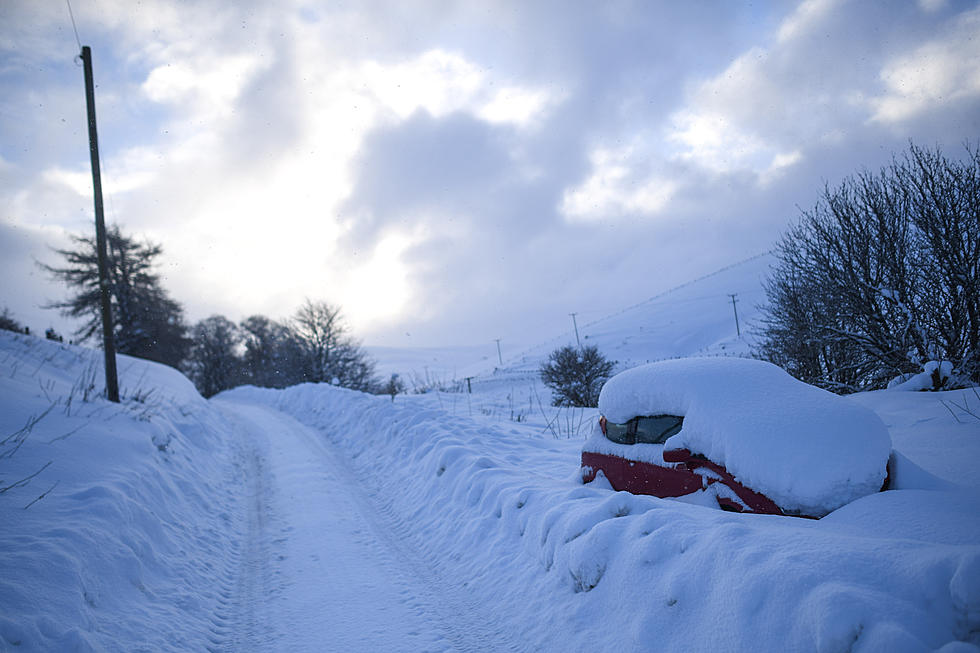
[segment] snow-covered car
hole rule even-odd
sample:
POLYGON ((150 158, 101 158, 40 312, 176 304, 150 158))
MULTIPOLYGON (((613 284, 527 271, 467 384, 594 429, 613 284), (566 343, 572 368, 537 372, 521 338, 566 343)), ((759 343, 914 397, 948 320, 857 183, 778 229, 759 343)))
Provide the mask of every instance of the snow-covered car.
POLYGON ((685 497, 692 502, 714 503, 731 511, 821 517, 841 506, 886 488, 891 442, 888 431, 875 413, 847 399, 798 381, 777 366, 762 361, 737 358, 694 358, 664 361, 633 368, 612 377, 602 388, 598 403, 601 417, 581 453, 583 481, 589 482, 603 476, 614 489, 663 497, 685 497))

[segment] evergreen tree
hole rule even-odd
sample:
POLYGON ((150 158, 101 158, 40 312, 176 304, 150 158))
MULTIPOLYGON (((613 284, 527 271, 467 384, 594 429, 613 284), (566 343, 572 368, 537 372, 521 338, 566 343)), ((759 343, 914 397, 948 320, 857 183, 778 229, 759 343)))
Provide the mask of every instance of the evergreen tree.
MULTIPOLYGON (((162 250, 159 245, 140 243, 122 233, 117 225, 107 228, 107 271, 114 325, 115 346, 118 352, 178 367, 186 356, 190 345, 181 307, 161 288, 159 276, 152 270, 162 250)), ((55 250, 67 262, 64 267, 41 265, 52 277, 67 284, 74 294, 64 302, 51 303, 48 307, 60 309, 64 315, 86 320, 74 334, 79 341, 102 340, 101 301, 98 268, 97 246, 94 238, 73 236, 74 249, 55 250)))
POLYGON ((238 355, 237 351, 242 339, 241 333, 236 325, 224 317, 215 315, 198 322, 192 329, 192 338, 193 342, 185 367, 188 374, 202 396, 208 397, 238 385, 242 378, 242 362, 238 355))
POLYGON ((257 386, 281 388, 301 383, 305 380, 304 373, 304 346, 298 334, 289 326, 275 321, 261 315, 253 315, 242 321, 240 325, 244 342, 243 365, 244 382, 257 386))

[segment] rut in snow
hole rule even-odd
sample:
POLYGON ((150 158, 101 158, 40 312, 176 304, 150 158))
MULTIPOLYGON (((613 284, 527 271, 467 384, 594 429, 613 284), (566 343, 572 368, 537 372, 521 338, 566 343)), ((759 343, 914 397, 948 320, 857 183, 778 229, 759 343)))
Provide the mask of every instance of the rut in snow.
POLYGON ((450 579, 441 578, 435 568, 410 546, 408 526, 380 503, 339 458, 323 435, 282 413, 269 409, 232 403, 218 399, 215 403, 238 428, 246 454, 242 471, 248 494, 239 552, 228 555, 236 560, 238 577, 231 600, 232 630, 223 649, 448 651, 520 650, 507 642, 506 630, 497 624, 478 601, 450 579))

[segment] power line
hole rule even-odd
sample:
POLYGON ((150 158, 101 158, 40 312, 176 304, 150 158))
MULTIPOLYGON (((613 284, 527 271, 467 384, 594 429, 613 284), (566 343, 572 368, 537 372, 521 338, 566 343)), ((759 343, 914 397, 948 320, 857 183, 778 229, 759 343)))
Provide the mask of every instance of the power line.
MULTIPOLYGON (((79 34, 71 5, 70 0, 66 0, 66 3, 74 34, 80 53, 84 47, 81 43, 79 34)), ((114 200, 112 192, 106 191, 109 202, 109 213, 114 222, 118 222, 118 218, 114 208, 114 200)), ((104 161, 101 157, 101 153, 99 153, 99 159, 100 165, 104 172, 108 172, 104 161)), ((109 174, 101 174, 107 180, 113 175, 109 174)), ((81 57, 81 53, 75 58, 77 62, 81 57)))
POLYGON ((70 3, 70 0, 66 0, 66 2, 74 33, 79 50, 79 54, 82 50, 82 46, 77 28, 75 21, 70 3))

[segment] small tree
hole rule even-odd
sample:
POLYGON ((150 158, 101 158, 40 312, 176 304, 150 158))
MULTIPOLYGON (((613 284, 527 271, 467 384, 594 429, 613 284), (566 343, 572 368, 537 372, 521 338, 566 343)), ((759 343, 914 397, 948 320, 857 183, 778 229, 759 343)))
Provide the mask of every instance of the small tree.
POLYGON ((304 344, 295 330, 288 325, 277 322, 261 315, 253 315, 242 321, 240 325, 244 342, 243 365, 244 382, 263 387, 281 388, 301 383, 305 380, 304 373, 304 344))
POLYGON ((390 377, 388 381, 381 390, 386 394, 390 395, 393 402, 397 394, 404 393, 406 388, 405 384, 397 373, 393 373, 390 377))
POLYGON ((0 313, 0 330, 5 330, 20 333, 24 333, 24 328, 13 316, 8 307, 4 307, 0 313))
POLYGON ((323 302, 314 302, 307 299, 294 318, 295 330, 304 349, 304 374, 307 381, 321 383, 335 383, 346 388, 368 392, 374 391, 379 385, 374 375, 374 363, 355 340, 348 335, 339 307, 323 302))
POLYGON ((237 351, 241 341, 241 335, 236 325, 224 317, 215 315, 198 322, 192 329, 192 344, 185 368, 189 376, 203 397, 209 397, 222 391, 236 386, 242 379, 242 364, 237 351))
MULTIPOLYGON (((183 318, 183 308, 161 288, 159 276, 152 271, 157 258, 162 252, 160 245, 142 244, 125 235, 114 225, 107 230, 107 271, 114 325, 115 344, 118 352, 178 367, 186 356, 190 344, 183 318)), ((68 300, 49 304, 49 308, 61 309, 62 314, 75 318, 85 318, 85 322, 75 333, 77 340, 102 339, 101 301, 96 240, 74 235, 75 249, 54 250, 67 261, 64 267, 41 265, 53 278, 64 282, 75 292, 68 300)))
POLYGON ((541 366, 541 379, 553 392, 552 403, 556 406, 568 406, 593 407, 597 406, 599 393, 604 382, 610 377, 615 363, 604 358, 596 346, 587 346, 580 349, 568 345, 555 350, 549 356, 548 361, 541 366))

